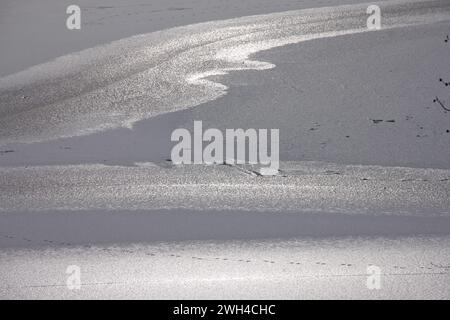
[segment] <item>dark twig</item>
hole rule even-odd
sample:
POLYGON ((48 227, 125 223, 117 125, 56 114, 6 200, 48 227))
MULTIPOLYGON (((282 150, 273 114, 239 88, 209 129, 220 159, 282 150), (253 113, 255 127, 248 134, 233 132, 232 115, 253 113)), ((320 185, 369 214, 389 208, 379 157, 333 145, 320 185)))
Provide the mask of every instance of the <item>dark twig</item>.
POLYGON ((433 102, 437 103, 446 111, 450 112, 450 109, 445 106, 440 100, 437 96, 433 101, 433 102))

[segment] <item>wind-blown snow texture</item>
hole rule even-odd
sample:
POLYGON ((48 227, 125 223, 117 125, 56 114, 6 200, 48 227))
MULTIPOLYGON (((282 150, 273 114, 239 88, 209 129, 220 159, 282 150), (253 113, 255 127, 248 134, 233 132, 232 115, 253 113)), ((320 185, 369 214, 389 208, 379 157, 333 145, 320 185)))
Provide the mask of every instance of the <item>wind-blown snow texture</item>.
MULTIPOLYGON (((422 47, 439 41, 450 18, 450 2, 442 1, 382 1, 383 30, 367 32, 367 3, 236 18, 237 13, 214 13, 217 8, 207 2, 198 18, 181 18, 189 8, 174 6, 160 12, 190 22, 212 20, 227 16, 234 19, 191 25, 135 36, 65 56, 0 79, 0 298, 417 298, 449 298, 450 171, 446 153, 445 119, 440 110, 422 115, 421 98, 405 111, 403 106, 414 100, 411 88, 427 95, 433 93, 429 81, 440 63, 423 72, 434 57, 443 57, 441 51, 422 47), (282 158, 280 174, 273 177, 258 176, 258 167, 222 165, 208 166, 175 166, 164 160, 170 131, 180 125, 189 128, 195 118, 217 127, 281 127, 282 158), (66 289, 66 269, 70 265, 81 266, 82 290, 76 291, 66 289), (381 267, 381 290, 367 290, 367 266, 381 267), (325 78, 338 84, 330 88, 315 85, 314 80, 325 78), (285 64, 286 52, 302 55, 285 64), (302 97, 302 105, 282 105, 302 97), (341 164, 301 161, 310 160, 336 161, 341 164), (393 153, 401 140, 407 147, 393 153), (354 80, 371 80, 359 87, 354 80), (436 127, 423 129, 423 121, 436 127), (368 57, 374 39, 375 53, 368 57), (379 67, 384 61, 391 73, 379 67), (345 67, 354 59, 354 69, 345 67), (253 75, 262 75, 257 85, 253 75), (409 136, 417 131, 417 142, 409 136), (244 84, 237 90, 229 86, 244 84), (406 114, 405 122, 397 121, 406 114)), ((93 3, 86 15, 87 29, 100 32, 88 12, 115 10, 121 12, 98 22, 116 21, 137 8, 133 5, 107 8, 93 3)), ((288 0, 259 6, 247 14, 287 9, 288 0)), ((14 4, 7 2, 8 11, 0 11, 0 27, 12 20, 3 12, 14 12, 14 4)), ((152 9, 139 5, 139 16, 152 9)), ((133 33, 128 25, 116 34, 133 33)), ((308 7, 309 3, 293 4, 293 9, 308 7)), ((12 48, 3 49, 8 62, 12 48)), ((338 1, 321 1, 321 6, 338 1)), ((43 56, 54 55, 50 48, 43 56)))
MULTIPOLYGON (((161 114, 191 107, 217 98, 225 94, 226 86, 208 81, 205 77, 224 73, 231 70, 264 69, 274 67, 268 63, 249 60, 248 55, 265 49, 313 39, 363 32, 367 31, 367 4, 328 8, 311 9, 200 24, 137 36, 75 54, 62 57, 53 62, 37 66, 20 73, 0 79, 0 144, 39 141, 92 133, 101 130, 122 126, 130 126, 136 121, 161 114)), ((399 1, 379 3, 383 12, 383 28, 391 28, 450 20, 450 6, 448 1, 399 1)))

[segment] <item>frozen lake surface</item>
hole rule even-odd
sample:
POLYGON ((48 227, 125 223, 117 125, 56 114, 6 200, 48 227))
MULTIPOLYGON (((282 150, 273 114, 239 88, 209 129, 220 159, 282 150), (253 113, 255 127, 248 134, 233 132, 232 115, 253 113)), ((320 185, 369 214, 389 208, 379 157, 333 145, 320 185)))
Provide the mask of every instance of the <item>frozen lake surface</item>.
POLYGON ((0 4, 0 51, 0 191, 0 299, 33 298, 250 298, 365 298, 448 299, 450 263, 450 132, 448 113, 432 100, 438 95, 447 104, 448 90, 438 79, 450 76, 449 45, 443 41, 449 33, 450 7, 449 1, 381 1, 383 29, 368 32, 366 5, 351 1, 227 1, 177 1, 143 3, 90 1, 85 7, 86 24, 78 34, 57 30, 54 12, 65 11, 64 3, 47 0, 28 23, 39 24, 38 17, 51 16, 39 25, 52 36, 31 36, 27 28, 17 29, 14 17, 27 17, 30 7, 20 0, 0 4), (259 167, 223 165, 174 166, 170 161, 170 133, 178 127, 191 129, 194 120, 202 120, 207 128, 280 128, 281 168, 278 176, 258 176, 259 167), (72 265, 81 267, 82 290, 68 290, 66 268, 72 265), (367 284, 369 266, 380 267, 381 290, 369 290, 367 284), (36 53, 36 42, 43 49, 36 53))

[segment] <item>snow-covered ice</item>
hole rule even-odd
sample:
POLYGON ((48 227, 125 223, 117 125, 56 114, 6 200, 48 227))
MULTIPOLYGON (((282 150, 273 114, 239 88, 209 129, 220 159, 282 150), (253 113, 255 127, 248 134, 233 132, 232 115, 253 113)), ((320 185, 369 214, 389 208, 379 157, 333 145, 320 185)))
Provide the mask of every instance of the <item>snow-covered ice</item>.
POLYGON ((0 228, 0 298, 408 298, 449 298, 450 162, 448 113, 432 101, 437 95, 447 104, 448 91, 438 79, 450 76, 445 36, 449 33, 450 5, 449 1, 379 1, 383 16, 382 30, 367 31, 367 4, 352 0, 304 1, 152 1, 148 3, 118 0, 81 2, 86 24, 78 34, 53 27, 64 21, 65 1, 47 0, 38 8, 19 0, 0 3, 0 228), (174 166, 169 160, 170 132, 177 127, 189 128, 196 119, 213 128, 280 128, 281 167, 278 176, 259 177, 257 166, 203 165, 174 166), (66 267, 79 264, 82 272, 82 290, 66 289, 66 267), (380 267, 382 283, 380 291, 367 289, 368 266, 380 267), (17 21, 26 16, 24 26, 17 21))

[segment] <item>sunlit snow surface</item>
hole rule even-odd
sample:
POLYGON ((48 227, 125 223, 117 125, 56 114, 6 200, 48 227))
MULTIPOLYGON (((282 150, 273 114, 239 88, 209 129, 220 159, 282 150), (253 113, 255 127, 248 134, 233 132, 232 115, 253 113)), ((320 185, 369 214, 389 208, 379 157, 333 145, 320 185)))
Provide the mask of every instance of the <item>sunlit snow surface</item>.
MULTIPOLYGON (((282 162, 279 175, 262 178, 257 167, 224 165, 204 166, 174 166, 170 163, 137 163, 131 166, 90 164, 14 167, 0 167, 0 298, 374 298, 449 298, 450 246, 450 170, 383 166, 336 165, 319 162, 282 162), (69 290, 66 286, 69 265, 81 266, 82 290, 69 290), (367 266, 381 267, 381 290, 367 289, 367 266)), ((25 142, 29 143, 94 133, 108 128, 131 127, 136 121, 195 106, 225 95, 227 86, 204 78, 236 70, 274 68, 270 63, 250 60, 249 56, 259 51, 308 40, 366 32, 366 4, 271 14, 205 23, 136 36, 67 56, 0 79, 0 145, 25 142)), ((390 1, 381 3, 384 30, 450 20, 450 1, 390 1)))
POLYGON ((450 278, 449 252, 450 241, 448 237, 417 237, 398 239, 372 239, 356 238, 320 240, 258 241, 209 242, 153 245, 74 247, 61 247, 54 249, 2 251, 0 269, 0 297, 7 298, 176 298, 190 299, 245 298, 249 299, 268 298, 343 298, 419 298, 448 298, 450 294, 449 282, 450 278), (68 265, 81 265, 82 290, 69 290, 66 285, 67 275, 65 271, 68 265), (369 290, 367 286, 367 266, 381 266, 381 290, 369 290))
POLYGON ((449 298, 449 190, 450 170, 331 165, 316 163, 282 163, 280 177, 263 177, 255 175, 250 168, 219 166, 160 167, 149 164, 133 167, 86 166, 11 168, 0 170, 2 225, 0 232, 2 246, 0 270, 0 296, 4 298, 449 298), (73 291, 66 287, 66 269, 70 264, 82 267, 82 289, 73 291), (381 268, 382 290, 367 289, 367 268, 370 264, 381 268), (256 237, 288 238, 292 240, 258 240, 236 241, 232 238, 256 237), (207 227, 220 240, 185 241, 209 236, 207 227), (126 244, 134 241, 133 237, 152 240, 154 244, 126 244), (241 216, 225 212, 215 215, 213 209, 239 210, 241 216), (112 223, 116 209, 127 222, 112 223), (197 209, 197 216, 193 212, 172 216, 182 208, 197 209), (152 209, 165 208, 159 215, 153 217, 152 209), (23 218, 34 226, 24 227, 23 218), (172 240, 168 242, 156 242, 152 235, 160 240, 172 240), (94 209, 107 210, 102 215, 94 209), (129 210, 139 210, 147 209, 136 214, 129 210), (31 210, 23 216, 17 212, 31 210), (50 210, 63 210, 51 215, 50 210), (251 223, 244 218, 248 213, 251 223))
MULTIPOLYGON (((367 4, 325 8, 310 9, 227 20, 181 27, 128 38, 109 44, 62 57, 52 62, 36 66, 20 73, 0 79, 0 144, 19 142, 32 142, 92 133, 101 130, 123 126, 131 126, 134 122, 160 114, 187 108, 224 96, 226 86, 208 81, 204 77, 225 73, 231 70, 264 69, 274 67, 269 63, 249 60, 247 56, 262 50, 312 39, 367 32, 367 4)), ((396 1, 379 3, 383 14, 383 29, 450 20, 450 5, 448 1, 396 1)))
POLYGON ((21 211, 75 210, 106 209, 114 210, 165 209, 180 208, 204 210, 219 209, 229 209, 253 211, 323 211, 328 212, 408 215, 423 216, 448 216, 450 212, 450 170, 434 169, 395 168, 371 166, 344 166, 306 162, 281 163, 279 176, 265 177, 257 175, 258 170, 249 166, 216 165, 212 166, 194 165, 161 167, 153 164, 142 164, 136 167, 127 167, 96 165, 34 167, 24 168, 0 168, 0 212, 21 211))

